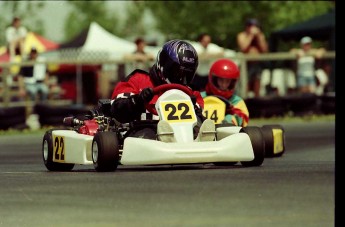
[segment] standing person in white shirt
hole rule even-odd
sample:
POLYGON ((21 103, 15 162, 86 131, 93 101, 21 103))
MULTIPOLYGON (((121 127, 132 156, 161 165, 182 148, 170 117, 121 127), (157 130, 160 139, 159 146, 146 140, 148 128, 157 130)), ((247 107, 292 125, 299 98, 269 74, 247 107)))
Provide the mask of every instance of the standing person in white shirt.
POLYGON ((16 55, 20 55, 23 59, 24 53, 24 48, 25 40, 27 33, 27 29, 23 26, 21 24, 21 19, 18 17, 14 17, 11 26, 9 26, 6 30, 6 38, 7 46, 10 56, 10 60, 13 61, 16 55))
POLYGON ((19 95, 24 98, 28 94, 32 101, 36 101, 37 96, 39 95, 40 101, 47 101, 49 92, 48 81, 49 79, 46 65, 43 61, 44 59, 38 57, 38 53, 36 49, 32 48, 29 55, 28 61, 38 61, 34 65, 24 66, 21 69, 19 75, 19 95))
POLYGON ((136 69, 140 69, 144 70, 149 71, 151 64, 154 59, 154 56, 150 53, 146 52, 145 49, 147 44, 145 40, 143 38, 139 37, 135 40, 136 49, 133 53, 127 54, 124 56, 124 60, 128 60, 129 61, 126 65, 126 71, 128 74, 135 70, 136 69))
POLYGON ((197 40, 198 41, 194 46, 198 54, 199 58, 199 65, 196 72, 195 76, 192 82, 192 86, 197 90, 201 91, 205 91, 206 84, 208 83, 208 76, 210 67, 213 62, 219 58, 223 57, 224 55, 224 49, 222 48, 216 48, 214 44, 212 45, 211 40, 212 42, 211 37, 210 35, 206 33, 201 33, 203 34, 200 34, 197 40))
POLYGON ((312 39, 308 36, 306 36, 301 39, 300 43, 301 47, 300 49, 292 49, 291 52, 297 55, 297 60, 297 86, 300 93, 315 93, 316 89, 316 60, 321 58, 325 52, 325 48, 312 48, 312 39))

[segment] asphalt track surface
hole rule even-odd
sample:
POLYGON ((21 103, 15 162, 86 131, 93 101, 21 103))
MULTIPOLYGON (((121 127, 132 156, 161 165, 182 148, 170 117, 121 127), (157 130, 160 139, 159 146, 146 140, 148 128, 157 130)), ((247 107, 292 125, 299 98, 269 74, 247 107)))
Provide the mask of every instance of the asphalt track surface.
POLYGON ((262 166, 245 168, 240 165, 229 167, 219 167, 209 164, 170 166, 119 166, 116 172, 104 173, 95 172, 92 166, 76 166, 72 172, 50 172, 46 170, 41 157, 41 144, 43 135, 0 136, 0 226, 144 226, 174 226, 178 227, 189 226, 283 227, 326 227, 335 226, 336 220, 335 211, 335 122, 322 122, 314 123, 284 123, 286 139, 286 152, 282 157, 266 158, 262 166))

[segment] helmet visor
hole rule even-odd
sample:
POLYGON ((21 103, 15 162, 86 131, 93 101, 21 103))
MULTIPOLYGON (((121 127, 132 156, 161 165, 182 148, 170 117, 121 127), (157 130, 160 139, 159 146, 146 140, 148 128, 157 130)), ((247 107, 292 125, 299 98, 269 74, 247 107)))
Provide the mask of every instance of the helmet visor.
POLYGON ((235 88, 237 81, 237 79, 226 78, 218 77, 215 75, 213 75, 213 83, 218 89, 223 91, 232 90, 235 88))
POLYGON ((177 66, 173 67, 170 68, 172 69, 168 71, 170 72, 165 72, 165 74, 168 79, 171 83, 183 84, 184 85, 189 85, 193 79, 195 74, 195 70, 192 70, 188 68, 186 68, 182 66, 179 67, 177 66))

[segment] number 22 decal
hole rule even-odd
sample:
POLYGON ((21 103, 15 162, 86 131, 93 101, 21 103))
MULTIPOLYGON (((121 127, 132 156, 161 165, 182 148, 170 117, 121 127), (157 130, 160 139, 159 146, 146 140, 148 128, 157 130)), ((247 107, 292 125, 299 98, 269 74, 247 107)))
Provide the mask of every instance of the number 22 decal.
POLYGON ((191 122, 196 119, 195 118, 193 106, 191 102, 184 102, 179 101, 175 102, 167 102, 161 103, 162 110, 163 114, 163 119, 174 122, 191 122))
POLYGON ((189 110, 189 106, 185 103, 179 103, 177 108, 176 110, 176 106, 172 104, 167 104, 165 107, 165 111, 167 111, 171 110, 169 114, 168 115, 167 119, 170 120, 177 120, 182 119, 180 120, 188 119, 192 119, 192 117, 189 113, 188 115, 189 110), (180 119, 179 117, 176 113, 177 111, 177 109, 183 111, 180 116, 180 119))
POLYGON ((54 156, 54 161, 59 162, 64 162, 65 160, 65 156, 64 137, 59 136, 55 136, 57 137, 54 137, 54 144, 53 148, 54 156))

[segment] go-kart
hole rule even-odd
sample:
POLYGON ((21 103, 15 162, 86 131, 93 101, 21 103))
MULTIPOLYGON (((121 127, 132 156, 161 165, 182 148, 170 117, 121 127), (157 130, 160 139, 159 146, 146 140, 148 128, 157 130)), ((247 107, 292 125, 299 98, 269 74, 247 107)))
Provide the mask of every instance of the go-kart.
POLYGON ((208 163, 221 164, 240 162, 244 167, 261 166, 265 156, 265 145, 262 130, 258 127, 220 127, 216 128, 214 122, 208 119, 203 122, 196 137, 194 132, 197 125, 197 117, 192 99, 192 91, 187 87, 176 84, 165 84, 152 89, 159 96, 151 112, 156 112, 160 120, 135 121, 127 123, 120 123, 110 115, 111 99, 99 100, 98 107, 90 111, 83 119, 72 116, 64 118, 63 122, 67 129, 52 129, 45 132, 42 145, 42 152, 44 164, 49 171, 71 171, 76 164, 85 165, 92 165, 97 172, 115 171, 119 165, 163 165, 208 163), (157 133, 157 139, 148 139, 129 136, 128 132, 138 127, 149 126, 158 127, 159 123, 163 121, 173 129, 172 135, 174 138, 173 142, 162 141, 158 139, 165 135, 157 133), (204 127, 205 123, 212 127, 204 127), (203 138, 209 139, 204 142, 203 138))
MULTIPOLYGON (((285 130, 281 125, 277 124, 266 124, 260 127, 265 143, 265 157, 279 157, 283 155, 285 151, 285 130)), ((203 115, 207 118, 212 120, 216 123, 217 127, 228 127, 232 125, 232 123, 226 122, 225 117, 225 110, 231 105, 228 100, 223 97, 215 95, 211 95, 204 98, 204 106, 203 115)), ((242 128, 240 127, 237 129, 239 130, 242 128)))

